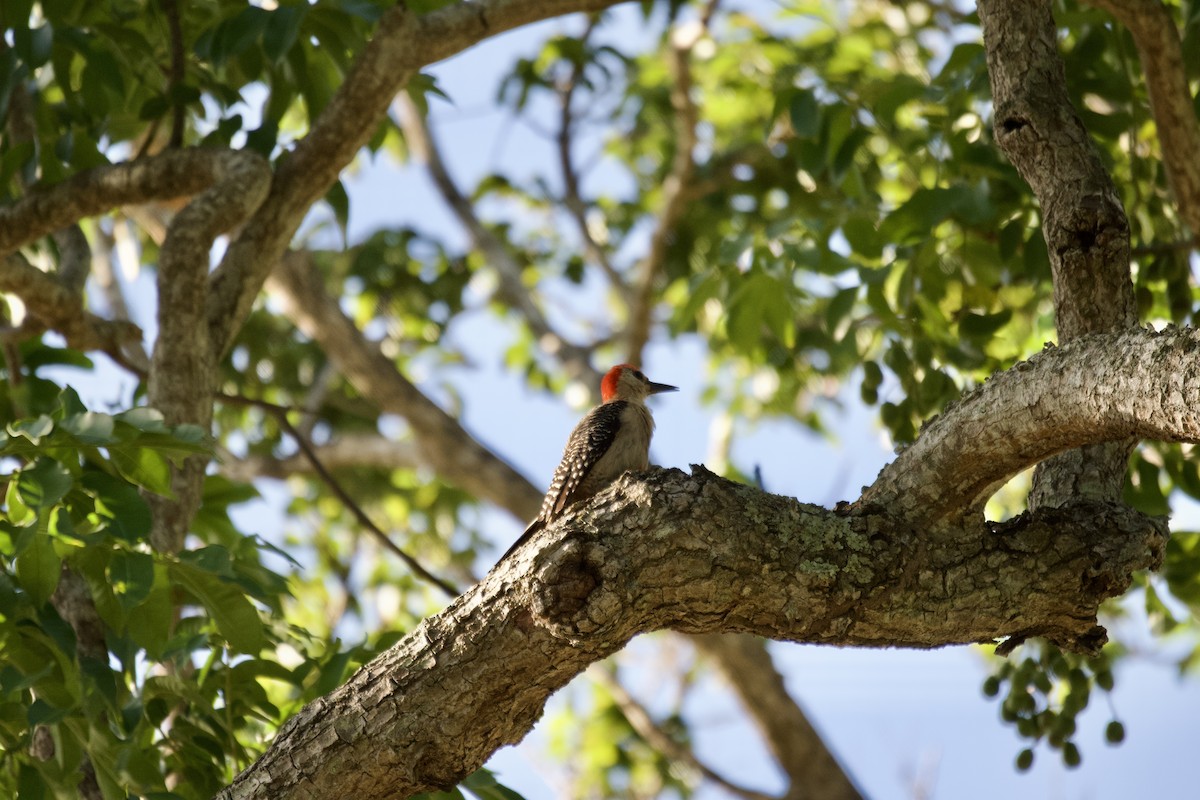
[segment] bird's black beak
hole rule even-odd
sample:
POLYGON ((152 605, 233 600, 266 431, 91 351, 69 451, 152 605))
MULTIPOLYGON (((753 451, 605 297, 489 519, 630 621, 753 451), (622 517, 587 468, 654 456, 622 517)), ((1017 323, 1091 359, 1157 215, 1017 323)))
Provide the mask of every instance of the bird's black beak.
POLYGON ((674 391, 678 391, 678 387, 669 385, 651 382, 647 382, 648 394, 654 394, 674 391))

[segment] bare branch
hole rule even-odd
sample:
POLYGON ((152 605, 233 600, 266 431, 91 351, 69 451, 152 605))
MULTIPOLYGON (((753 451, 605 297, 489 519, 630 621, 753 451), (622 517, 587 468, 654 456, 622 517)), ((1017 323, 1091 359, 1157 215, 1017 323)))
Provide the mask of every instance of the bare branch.
MULTIPOLYGON (((593 237, 587 221, 587 206, 580 193, 579 177, 572 163, 573 136, 575 123, 573 112, 573 100, 585 65, 581 62, 575 66, 570 76, 559 90, 560 112, 558 132, 555 137, 558 149, 559 164, 564 186, 563 202, 576 225, 588 258, 598 265, 607 277, 611 285, 628 299, 629 291, 622 277, 611 262, 607 251, 593 237)), ((593 15, 579 39, 584 47, 600 18, 593 15)))
POLYGON ((599 385, 601 376, 590 364, 589 351, 566 340, 552 328, 535 303, 522 278, 523 266, 514 255, 512 250, 479 220, 472 203, 460 190, 449 173, 436 142, 421 112, 407 95, 401 94, 396 101, 405 138, 417 159, 425 164, 432 180, 445 201, 468 233, 474 247, 483 254, 489 266, 495 270, 499 278, 499 294, 505 304, 514 309, 521 315, 544 351, 558 358, 570 376, 590 386, 599 385))
POLYGON ((1195 112, 1184 61, 1180 35, 1170 10, 1158 0, 1086 0, 1092 5, 1107 11, 1130 31, 1137 47, 1144 74, 1168 180, 1181 214, 1193 237, 1193 247, 1200 232, 1200 161, 1195 157, 1200 151, 1200 125, 1195 112))
MULTIPOLYGON (((414 469, 424 464, 412 442, 393 441, 377 434, 347 434, 322 445, 310 444, 316 459, 331 471, 352 468, 401 469, 414 469)), ((228 459, 220 465, 221 472, 232 480, 246 482, 262 477, 282 479, 297 474, 312 473, 312 461, 301 452, 286 457, 272 458, 254 456, 240 459, 228 459)))
POLYGON ((633 302, 630 311, 626 349, 629 361, 639 363, 650 334, 653 309, 656 299, 655 284, 663 268, 669 243, 686 209, 689 185, 696 171, 692 154, 697 142, 696 128, 699 113, 691 96, 692 82, 689 61, 692 48, 704 29, 700 22, 694 25, 676 27, 672 32, 669 50, 669 62, 675 80, 670 95, 671 102, 675 115, 675 153, 670 171, 663 183, 663 202, 647 253, 637 267, 632 289, 633 302))
POLYGON ((272 415, 283 430, 297 445, 321 480, 355 518, 359 524, 375 537, 385 549, 397 556, 417 577, 430 583, 438 588, 450 598, 456 597, 460 591, 447 581, 435 575, 395 543, 390 536, 377 525, 325 466, 309 441, 287 418, 289 409, 269 402, 235 395, 220 394, 219 398, 224 402, 250 405, 263 409, 272 415))

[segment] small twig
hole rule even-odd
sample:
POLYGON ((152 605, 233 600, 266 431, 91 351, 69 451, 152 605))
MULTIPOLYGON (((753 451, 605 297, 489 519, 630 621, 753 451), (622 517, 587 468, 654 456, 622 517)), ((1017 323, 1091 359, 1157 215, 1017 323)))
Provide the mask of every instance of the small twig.
MULTIPOLYGON (((572 72, 559 89, 560 104, 559 127, 556 137, 560 169, 564 186, 563 202, 576 225, 589 258, 598 265, 608 278, 612 286, 628 298, 629 290, 609 258, 608 253, 593 237, 587 223, 587 207, 580 193, 579 176, 572 162, 573 136, 575 124, 572 105, 575 91, 579 84, 585 64, 582 60, 574 65, 572 72)), ((580 43, 584 48, 599 20, 599 15, 592 15, 580 37, 580 43)))
POLYGON ((392 541, 390 537, 380 528, 373 521, 321 462, 310 442, 287 418, 287 414, 294 409, 258 399, 217 392, 217 398, 223 402, 256 407, 270 413, 287 435, 292 438, 308 460, 319 477, 364 528, 374 536, 387 549, 403 561, 413 573, 438 587, 451 599, 461 594, 454 585, 432 573, 392 541))
POLYGON ((655 283, 663 267, 670 241, 687 205, 688 187, 696 172, 693 151, 697 143, 698 110, 691 96, 692 82, 689 60, 692 48, 704 28, 699 26, 699 32, 692 32, 679 25, 672 31, 668 46, 671 67, 675 80, 670 93, 670 100, 675 113, 676 149, 670 171, 663 183, 663 202, 647 253, 636 268, 627 338, 627 358, 632 363, 638 363, 649 337, 654 300, 655 283))
POLYGON ((534 302, 521 277, 522 267, 506 244, 478 218, 473 205, 454 182, 447 169, 435 139, 419 109, 405 93, 397 98, 401 125, 406 139, 416 159, 424 162, 432 180, 446 203, 469 233, 474 247, 482 253, 499 277, 499 293, 504 302, 521 314, 544 351, 555 354, 571 376, 591 386, 599 385, 601 376, 591 365, 589 357, 591 350, 568 341, 554 329, 534 302))

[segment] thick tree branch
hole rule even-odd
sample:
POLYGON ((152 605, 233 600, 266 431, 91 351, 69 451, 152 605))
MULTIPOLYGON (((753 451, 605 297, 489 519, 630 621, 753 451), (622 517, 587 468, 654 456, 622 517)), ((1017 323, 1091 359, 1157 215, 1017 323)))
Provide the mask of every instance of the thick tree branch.
POLYGON ((732 483, 699 469, 691 474, 661 469, 641 478, 627 476, 579 510, 537 535, 540 546, 525 549, 330 695, 309 705, 285 725, 269 751, 219 796, 223 798, 312 798, 351 794, 360 800, 395 798, 452 785, 478 767, 498 747, 519 741, 538 719, 546 699, 589 665, 621 648, 636 634, 666 628, 692 633, 742 631, 788 640, 861 645, 939 646, 1035 632, 1090 650, 1104 639, 1094 617, 1097 603, 1128 586, 1130 571, 1156 565, 1166 542, 1163 528, 1126 509, 1102 504, 1050 511, 1046 517, 1023 520, 998 535, 973 525, 944 545, 888 514, 838 514, 732 483), (479 725, 479 708, 491 710, 488 725, 479 725))
POLYGON ((459 2, 419 16, 400 4, 383 14, 375 35, 309 132, 279 166, 267 201, 230 247, 210 281, 213 298, 209 313, 210 336, 222 354, 228 349, 272 268, 283 256, 291 238, 311 206, 321 198, 372 135, 396 94, 419 69, 464 50, 484 39, 525 24, 576 12, 597 11, 616 4, 620 0, 483 0, 479 2, 459 2))
MULTIPOLYGON (((1057 30, 1048 0, 981 0, 978 5, 993 95, 995 136, 1002 150, 1032 188, 1039 201, 1054 283, 1056 323, 1060 343, 1089 333, 1122 330, 1138 323, 1129 265, 1129 227, 1118 194, 1068 96, 1064 66, 1057 49, 1057 30)), ((1035 472, 1029 507, 1058 504, 1080 495, 1116 501, 1122 494, 1128 455, 1133 443, 1117 441, 1063 454, 1040 466, 1035 472)))
POLYGON ((1191 329, 1171 329, 1161 332, 1139 329, 1113 334, 1092 334, 1059 347, 1052 347, 994 378, 956 403, 923 428, 917 440, 884 469, 855 505, 884 507, 904 517, 925 524, 979 511, 986 499, 1010 477, 1056 453, 1090 443, 1141 438, 1175 441, 1200 441, 1200 334, 1191 329))
MULTIPOLYGON (((157 267, 157 334, 151 358, 147 395, 148 403, 159 410, 168 424, 192 423, 207 430, 211 425, 218 353, 208 334, 206 292, 212 246, 218 236, 248 218, 266 198, 270 175, 268 165, 256 155, 241 152, 213 158, 210 172, 211 184, 198 194, 172 219, 161 247, 157 267)), ((151 545, 160 552, 175 553, 181 549, 191 521, 200 502, 206 458, 194 455, 172 471, 172 499, 149 493, 145 497, 155 515, 150 537, 151 545)))
POLYGON ((1098 334, 1046 351, 988 383, 932 424, 855 506, 832 512, 721 479, 702 469, 629 476, 536 536, 535 545, 506 560, 479 584, 329 696, 311 704, 286 725, 269 751, 220 795, 224 798, 332 796, 351 792, 361 800, 399 796, 452 785, 478 766, 498 747, 521 739, 538 717, 547 698, 591 663, 617 651, 637 633, 666 628, 689 633, 741 632, 788 640, 856 645, 921 647, 1041 635, 1061 646, 1095 653, 1106 638, 1095 617, 1100 602, 1127 590, 1132 572, 1160 565, 1166 539, 1166 526, 1118 504, 1087 500, 1026 515, 993 528, 972 514, 926 511, 938 502, 929 487, 943 485, 970 507, 985 488, 1059 450, 1109 438, 1144 437, 1200 441, 1200 332, 1172 330, 1098 334), (493 709, 492 724, 479 726, 476 709, 493 709))
POLYGON ((1168 180, 1181 214, 1193 237, 1200 236, 1200 160, 1195 157, 1200 151, 1200 125, 1195 112, 1184 61, 1180 35, 1170 10, 1158 0, 1086 0, 1092 5, 1107 11, 1132 33, 1144 72, 1150 103, 1168 180))
POLYGON ((81 172, 58 184, 33 187, 27 195, 14 203, 0 208, 0 254, 7 255, 22 246, 82 220, 103 214, 118 206, 195 195, 222 181, 235 180, 241 175, 254 174, 243 188, 254 193, 266 183, 265 162, 254 153, 208 149, 183 149, 120 164, 99 167, 81 172))

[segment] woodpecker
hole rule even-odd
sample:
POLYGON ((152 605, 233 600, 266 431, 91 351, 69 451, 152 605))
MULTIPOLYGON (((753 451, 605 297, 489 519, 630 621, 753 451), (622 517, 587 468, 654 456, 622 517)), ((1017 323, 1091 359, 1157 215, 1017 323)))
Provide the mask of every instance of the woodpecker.
POLYGON ((646 470, 649 465, 649 446, 655 423, 644 401, 649 395, 678 390, 675 386, 651 382, 637 367, 622 363, 609 370, 601 381, 601 404, 592 409, 576 426, 569 438, 537 517, 501 558, 502 561, 535 533, 560 516, 573 504, 594 496, 626 471, 646 470))

